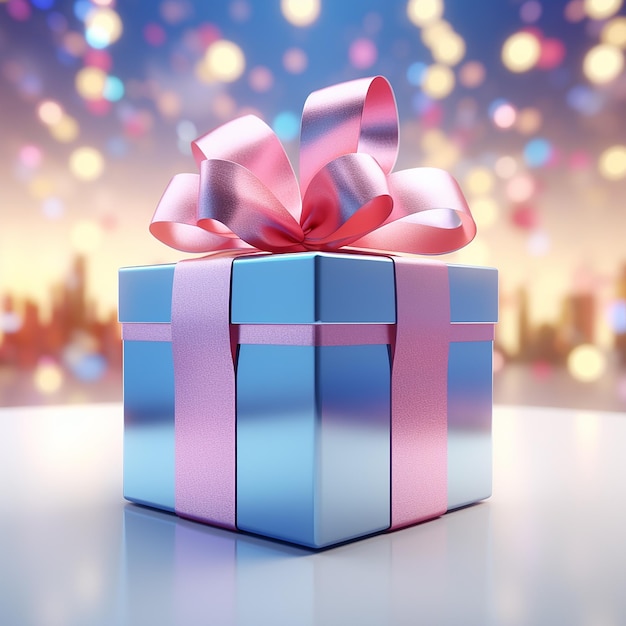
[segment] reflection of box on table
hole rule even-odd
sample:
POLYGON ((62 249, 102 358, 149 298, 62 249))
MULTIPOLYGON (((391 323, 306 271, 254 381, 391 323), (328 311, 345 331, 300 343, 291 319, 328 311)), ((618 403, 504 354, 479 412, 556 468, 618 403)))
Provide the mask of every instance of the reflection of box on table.
MULTIPOLYGON (((236 258, 232 269, 231 324, 239 326, 236 373, 236 528, 313 547, 323 547, 393 527, 390 515, 392 464, 391 372, 396 310, 394 263, 390 258, 347 254, 305 253, 236 258), (311 331, 309 345, 294 345, 289 333, 296 328, 311 331), (274 328, 272 343, 256 343, 255 332, 267 324, 274 328)), ((174 265, 122 269, 120 273, 120 320, 124 325, 124 394, 125 416, 124 496, 131 501, 173 511, 175 500, 174 372, 171 343, 168 339, 174 265), (138 324, 162 325, 161 341, 144 341, 133 329, 138 324)), ((451 327, 470 324, 482 328, 469 339, 451 334, 448 356, 447 510, 487 498, 491 492, 492 328, 497 316, 497 272, 493 269, 448 265, 451 327)))

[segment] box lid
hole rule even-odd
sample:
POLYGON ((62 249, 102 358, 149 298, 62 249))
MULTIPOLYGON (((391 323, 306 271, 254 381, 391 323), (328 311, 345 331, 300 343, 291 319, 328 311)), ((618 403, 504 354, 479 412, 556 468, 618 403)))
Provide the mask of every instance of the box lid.
MULTIPOLYGON (((383 323, 395 323, 395 286, 393 262, 389 257, 311 252, 304 253, 236 258, 233 264, 231 306, 231 322, 238 324, 383 323)), ((172 287, 175 264, 122 268, 119 274, 119 322, 152 323, 170 323, 172 287)), ((498 280, 497 269, 456 265, 449 265, 451 322, 466 323, 496 322, 498 309, 498 280)))

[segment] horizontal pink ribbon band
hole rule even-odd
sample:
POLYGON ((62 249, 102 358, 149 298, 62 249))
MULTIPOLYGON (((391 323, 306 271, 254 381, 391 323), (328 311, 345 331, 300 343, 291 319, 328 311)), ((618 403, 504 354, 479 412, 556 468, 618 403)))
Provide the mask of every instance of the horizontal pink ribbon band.
MULTIPOLYGON (((335 346, 346 345, 392 344, 396 326, 391 324, 258 324, 233 325, 238 344, 253 344, 335 346)), ((167 323, 123 323, 122 328, 122 340, 130 341, 171 342, 171 325, 167 323)), ((451 323, 450 328, 450 342, 494 341, 494 323, 451 323)))

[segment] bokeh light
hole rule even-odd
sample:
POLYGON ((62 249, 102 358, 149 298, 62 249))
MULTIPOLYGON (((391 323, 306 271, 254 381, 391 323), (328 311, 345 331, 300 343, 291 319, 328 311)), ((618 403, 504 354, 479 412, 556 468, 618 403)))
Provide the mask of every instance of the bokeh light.
POLYGON ((107 76, 105 82, 103 93, 103 98, 110 102, 115 102, 120 100, 124 97, 125 90, 123 82, 117 76, 107 76))
POLYGON ((553 152, 553 148, 549 141, 543 138, 534 138, 525 145, 523 152, 524 159, 529 168, 536 168, 545 166, 551 159, 553 152))
POLYGON ((37 366, 34 371, 33 378, 36 389, 44 394, 52 394, 56 392, 61 388, 64 379, 63 372, 60 366, 54 362, 46 360, 42 360, 37 366))
POLYGON ((79 124, 74 117, 67 115, 63 115, 59 122, 49 127, 49 130, 54 139, 62 143, 70 143, 77 139, 79 135, 79 124))
POLYGON ((291 111, 283 111, 276 116, 273 121, 272 127, 277 136, 283 141, 290 141, 295 139, 298 137, 300 129, 300 117, 291 111))
POLYGON ((452 32, 437 40, 433 45, 431 49, 433 57, 436 62, 452 66, 456 65, 462 60, 465 55, 466 49, 466 45, 464 40, 456 33, 452 32))
POLYGON ((624 0, 584 0, 584 10, 587 16, 592 19, 599 20, 607 19, 615 14, 622 6, 624 0))
POLYGON ((615 145, 608 148, 601 153, 598 163, 598 169, 603 178, 611 181, 615 181, 626 178, 626 145, 615 145))
POLYGON ((408 81, 411 85, 415 86, 419 86, 422 84, 424 73, 427 67, 426 63, 420 62, 414 62, 408 67, 406 75, 408 81))
POLYGON ((504 102, 496 107, 492 115, 493 122, 498 128, 507 129, 513 126, 517 117, 517 111, 514 106, 507 102, 504 102))
POLYGON ((283 65, 288 72, 295 74, 300 74, 307 68, 308 60, 306 53, 301 48, 288 48, 283 55, 283 65))
POLYGON ((85 67, 78 71, 75 78, 75 86, 78 93, 81 97, 87 100, 97 100, 103 97, 106 85, 107 75, 104 71, 96 67, 85 67))
POLYGON ((421 30, 421 39, 425 46, 431 48, 437 45, 439 41, 455 33, 450 23, 442 19, 438 19, 423 26, 421 30))
POLYGON ((41 163, 43 156, 42 150, 37 145, 27 144, 20 149, 18 157, 21 164, 30 169, 38 168, 41 163))
POLYGON ((281 10, 283 15, 288 22, 297 27, 305 27, 311 25, 318 19, 321 9, 319 0, 281 0, 281 10))
POLYGON ((453 90, 455 83, 455 79, 454 74, 450 68, 445 65, 438 64, 434 64, 425 69, 422 85, 422 89, 425 94, 434 99, 442 99, 449 95, 453 90))
POLYGON ((90 147, 81 147, 76 149, 71 153, 69 161, 69 167, 71 172, 77 179, 85 181, 92 181, 100 177, 104 169, 104 159, 102 155, 96 148, 90 147))
POLYGON ((622 334, 626 333, 626 300, 617 300, 610 303, 607 309, 607 320, 611 329, 616 333, 622 334))
POLYGON ((566 5, 564 9, 564 16, 566 20, 572 23, 580 22, 586 17, 584 4, 582 0, 570 0, 566 5))
POLYGON ((7 12, 14 20, 19 21, 25 21, 29 19, 31 15, 31 9, 28 3, 22 0, 13 0, 7 3, 7 12))
POLYGON ((123 24, 118 14, 111 8, 104 7, 89 10, 85 18, 85 38, 89 45, 98 49, 105 48, 118 40, 122 34, 123 24))
POLYGON ((45 100, 38 106, 37 113, 39 118, 46 126, 53 126, 59 123, 63 117, 63 110, 60 104, 51 100, 45 100))
POLYGON ((464 181, 464 188, 469 194, 478 195, 488 194, 493 188, 494 180, 493 175, 489 169, 485 167, 474 167, 467 174, 464 181))
POLYGON ((567 367, 569 372, 577 381, 584 382, 591 382, 599 379, 603 374, 606 368, 606 359, 604 355, 596 346, 589 344, 583 344, 574 348, 567 357, 567 367))
POLYGON ((6 311, 0 314, 0 333, 5 334, 12 334, 18 332, 22 327, 22 320, 19 315, 14 312, 6 311))
POLYGON ((534 67, 539 60, 541 53, 541 45, 539 40, 533 33, 523 31, 514 34, 507 38, 502 49, 501 58, 506 68, 513 72, 519 73, 528 71, 534 67))
POLYGON ((352 65, 358 69, 366 69, 372 66, 376 62, 378 54, 376 46, 370 39, 364 38, 359 38, 352 43, 349 48, 349 58, 352 65))
POLYGON ((498 158, 495 163, 494 168, 495 171, 498 176, 503 179, 508 179, 512 177, 518 170, 518 166, 517 162, 513 156, 505 155, 498 158))
POLYGON ((271 71, 266 66, 258 66, 250 70, 248 81, 252 89, 260 93, 269 91, 274 83, 274 77, 271 71))
POLYGON ((88 45, 83 36, 76 32, 72 31, 65 34, 62 40, 63 49, 70 55, 76 57, 82 57, 87 51, 88 45))
POLYGON ((507 196, 512 202, 521 203, 528 201, 534 194, 536 189, 536 185, 533 178, 528 173, 521 173, 513 176, 506 185, 506 192, 507 196))
POLYGON ((554 69, 561 65, 565 58, 566 54, 566 46, 561 40, 557 39, 546 38, 541 41, 541 45, 540 56, 537 62, 537 67, 541 69, 548 70, 554 69))
POLYGON ((601 111, 606 101, 606 97, 601 91, 589 87, 585 85, 576 85, 567 92, 566 99, 567 104, 573 109, 585 116, 590 116, 595 115, 601 111))
POLYGON ((603 43, 624 49, 626 46, 626 17, 616 17, 605 24, 601 32, 600 38, 603 43))
POLYGON ((542 124, 542 117, 541 113, 538 109, 531 107, 526 107, 528 108, 521 109, 516 116, 515 127, 520 133, 527 135, 532 135, 538 131, 542 124))
POLYGON ((161 46, 166 42, 167 36, 165 31, 162 26, 156 23, 149 23, 144 26, 143 33, 144 37, 147 43, 155 47, 161 46))
POLYGON ((443 4, 442 0, 409 0, 407 4, 407 15, 410 21, 415 25, 419 27, 424 26, 439 19, 443 13, 443 4))
POLYGON ((518 228, 525 231, 533 231, 538 228, 540 222, 538 214, 534 207, 527 205, 520 205, 515 207, 511 214, 511 222, 518 228))
POLYGON ((602 84, 610 82, 620 75, 624 67, 624 59, 622 51, 618 48, 609 44, 598 44, 590 49, 586 54, 583 61, 583 71, 586 77, 592 82, 598 84, 602 84))
POLYGON ((528 0, 524 2, 520 8, 520 17, 522 21, 528 24, 536 22, 541 17, 542 13, 542 7, 540 3, 536 0, 528 0))
POLYGON ((477 61, 468 61, 461 66, 459 74, 459 82, 465 87, 474 88, 482 84, 485 78, 486 72, 484 65, 477 61))
POLYGON ((198 72, 198 77, 205 82, 221 81, 222 82, 233 82, 240 78, 245 68, 245 57, 240 47, 232 41, 224 40, 218 40, 207 48, 203 58, 199 65, 198 72))

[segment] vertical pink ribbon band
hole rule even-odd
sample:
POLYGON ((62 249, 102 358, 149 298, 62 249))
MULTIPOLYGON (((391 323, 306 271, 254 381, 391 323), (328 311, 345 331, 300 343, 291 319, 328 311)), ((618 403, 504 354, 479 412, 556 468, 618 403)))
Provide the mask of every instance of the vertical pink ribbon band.
POLYGON ((448 271, 444 263, 399 257, 393 258, 396 284, 396 338, 393 353, 391 395, 391 530, 441 515, 447 511, 447 388, 450 315, 448 271))
POLYGON ((176 265, 174 276, 171 326, 175 383, 175 511, 181 516, 236 530, 235 508, 236 470, 235 440, 236 404, 235 370, 230 335, 230 286, 233 257, 228 257, 182 261, 176 265))

